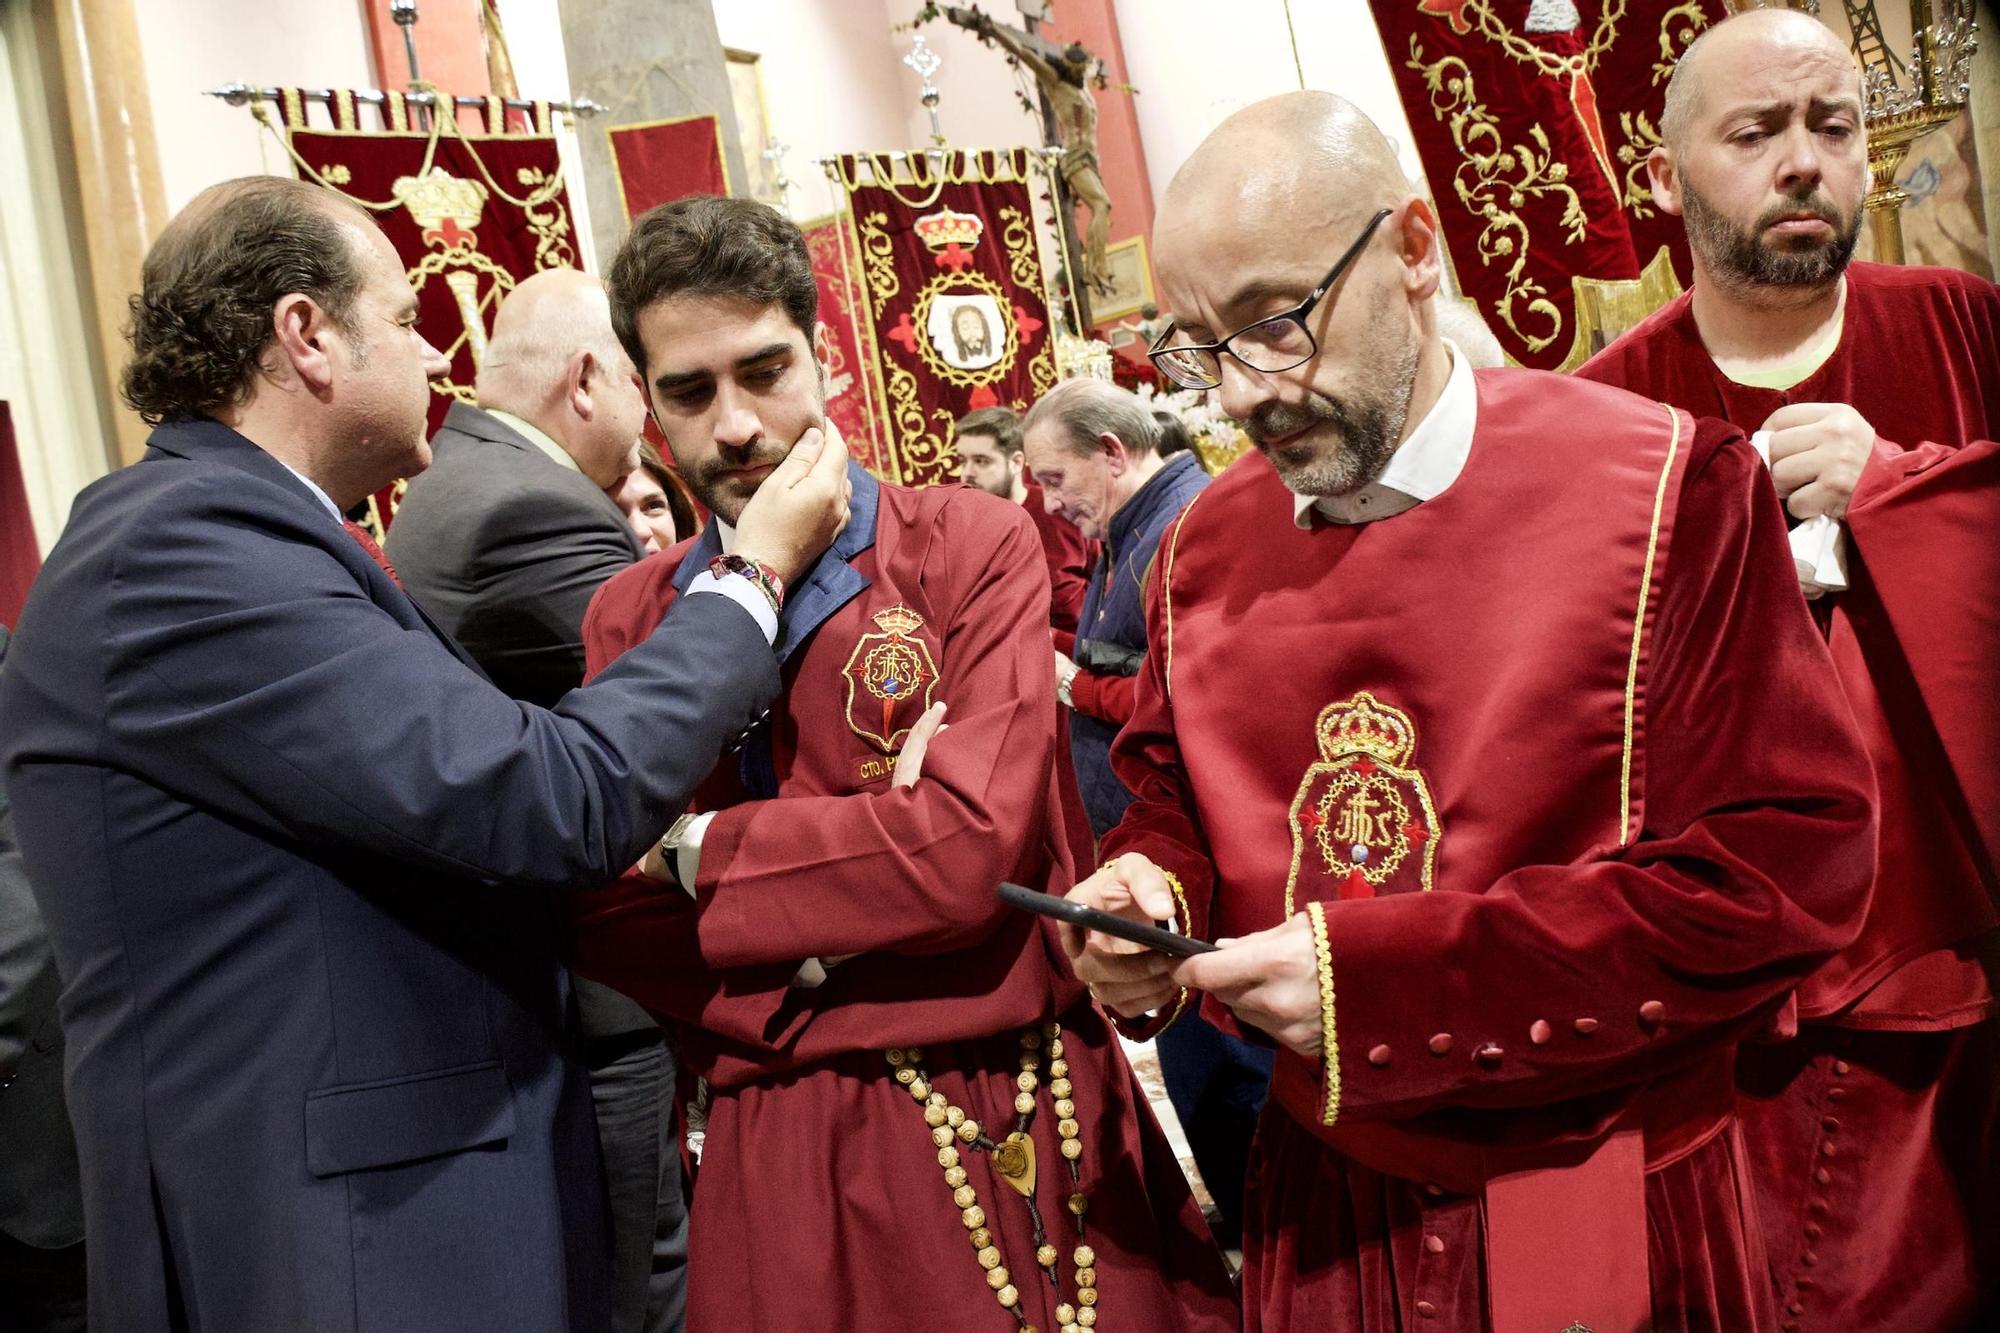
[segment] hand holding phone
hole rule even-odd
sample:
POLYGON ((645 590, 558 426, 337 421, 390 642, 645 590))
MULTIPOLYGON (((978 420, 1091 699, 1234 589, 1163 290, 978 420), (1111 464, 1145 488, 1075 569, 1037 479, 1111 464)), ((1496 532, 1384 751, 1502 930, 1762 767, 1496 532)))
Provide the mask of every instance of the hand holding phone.
POLYGON ((1035 891, 1013 883, 1002 883, 998 890, 1000 897, 1013 906, 1137 944, 1156 952, 1175 958, 1186 958, 1216 950, 1215 945, 1154 926, 1132 921, 1068 899, 1035 891))

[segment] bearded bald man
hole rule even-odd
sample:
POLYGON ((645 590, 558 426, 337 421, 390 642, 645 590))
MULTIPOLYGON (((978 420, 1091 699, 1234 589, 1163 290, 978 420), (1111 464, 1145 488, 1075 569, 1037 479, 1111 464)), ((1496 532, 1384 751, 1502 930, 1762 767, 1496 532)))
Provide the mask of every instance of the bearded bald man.
POLYGON ((1813 610, 1871 754, 1880 796, 1881 833, 1870 912, 1858 939, 1799 988, 1797 1039, 1745 1048, 1739 1067, 1744 1122, 1778 1299, 1800 1328, 1958 1328, 2000 1315, 2000 1224, 1989 1201, 2000 1197, 2000 1082, 1991 1073, 2000 1048, 1984 954, 1991 955, 2000 835, 2000 717, 1990 703, 2000 655, 1991 579, 1949 575, 1992 568, 2000 504, 2000 312, 2000 286, 1959 270, 1851 262, 1868 181, 1862 86, 1845 45, 1814 17, 1789 10, 1750 10, 1709 30, 1682 57, 1668 86, 1662 143, 1649 162, 1656 202, 1686 220, 1696 274, 1694 288, 1601 353, 1579 373, 1770 434, 1771 479, 1806 534, 1838 532, 1847 557, 1831 588, 1812 582, 1813 610))
POLYGON ((1731 1108, 1732 1048, 1859 927, 1874 836, 1866 764, 1821 642, 1802 618, 1780 510, 1742 432, 1619 391, 1535 371, 1475 370, 1438 334, 1439 224, 1375 125, 1337 96, 1302 92, 1251 106, 1223 123, 1173 179, 1155 224, 1156 274, 1172 321, 1152 356, 1179 384, 1213 386, 1262 455, 1226 472, 1166 532, 1155 568, 1146 667, 1112 761, 1137 800, 1102 846, 1111 862, 1071 896, 1134 918, 1166 919, 1223 947, 1179 964, 1071 930, 1064 943, 1100 1002, 1148 1032, 1199 990, 1206 1015, 1278 1046, 1273 1093, 1255 1144, 1245 1208, 1245 1327, 1374 1329, 1759 1328, 1775 1322, 1731 1108))

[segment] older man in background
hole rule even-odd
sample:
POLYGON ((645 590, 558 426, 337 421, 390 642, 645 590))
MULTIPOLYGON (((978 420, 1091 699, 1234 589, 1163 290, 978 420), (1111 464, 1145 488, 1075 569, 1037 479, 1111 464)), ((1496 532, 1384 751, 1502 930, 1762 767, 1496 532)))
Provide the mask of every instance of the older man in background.
POLYGON ((475 385, 478 405, 454 404, 432 443, 433 465, 412 481, 387 536, 386 549, 409 592, 509 695, 547 707, 580 682, 584 666, 580 625, 590 598, 604 581, 643 554, 636 537, 608 493, 636 468, 645 407, 633 370, 613 333, 602 283, 576 270, 556 268, 526 279, 501 303, 475 385))
POLYGON ((1142 594, 1162 530, 1209 481, 1193 452, 1163 459, 1158 452, 1161 430, 1151 411, 1131 392, 1094 378, 1059 383, 1034 406, 1022 427, 1027 472, 1045 492, 1044 508, 1102 546, 1084 595, 1074 653, 1057 655, 1058 697, 1071 708, 1072 755, 1094 834, 1101 836, 1115 825, 1131 797, 1108 766, 1109 745, 1131 710, 1131 686, 1147 646, 1142 594))

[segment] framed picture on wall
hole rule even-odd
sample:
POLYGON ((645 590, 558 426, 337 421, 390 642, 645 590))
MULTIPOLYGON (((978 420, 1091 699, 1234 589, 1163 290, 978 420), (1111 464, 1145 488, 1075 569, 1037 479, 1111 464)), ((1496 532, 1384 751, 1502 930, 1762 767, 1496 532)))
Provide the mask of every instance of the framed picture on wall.
POLYGON ((766 154, 773 144, 759 54, 725 47, 725 62, 738 132, 739 146, 748 178, 742 194, 783 210, 785 204, 777 185, 774 159, 766 154))
POLYGON ((1094 320, 1102 324, 1139 312, 1142 307, 1155 301, 1145 238, 1142 234, 1111 244, 1106 251, 1106 269, 1110 290, 1092 297, 1091 313, 1094 320))

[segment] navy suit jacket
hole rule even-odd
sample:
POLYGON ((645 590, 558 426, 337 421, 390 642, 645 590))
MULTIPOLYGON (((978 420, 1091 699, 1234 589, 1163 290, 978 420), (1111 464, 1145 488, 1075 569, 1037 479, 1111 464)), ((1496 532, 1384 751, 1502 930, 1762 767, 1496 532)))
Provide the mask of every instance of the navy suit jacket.
POLYGON ((779 690, 777 660, 748 613, 722 596, 684 598, 653 638, 550 711, 508 700, 432 625, 290 471, 232 430, 204 420, 161 426, 143 461, 87 488, 32 592, 0 683, 0 761, 27 866, 63 974, 70 1102, 82 1166, 94 1328, 148 1330, 603 1330, 609 1265, 589 1089, 563 1047, 571 1007, 550 890, 604 882, 628 868, 779 690))

